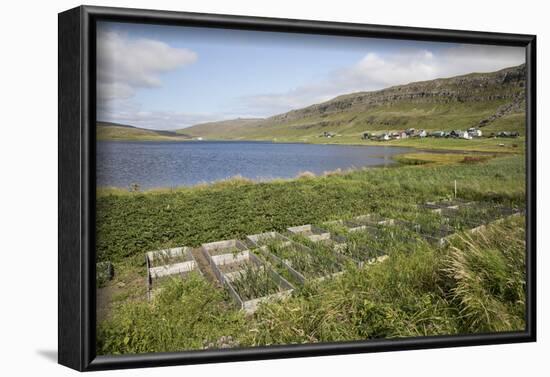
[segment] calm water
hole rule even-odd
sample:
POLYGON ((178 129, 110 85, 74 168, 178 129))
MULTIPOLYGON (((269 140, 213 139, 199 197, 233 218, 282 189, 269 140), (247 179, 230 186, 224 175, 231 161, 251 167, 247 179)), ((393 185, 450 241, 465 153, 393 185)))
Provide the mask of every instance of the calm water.
POLYGON ((293 178, 301 172, 308 171, 319 174, 329 170, 353 168, 368 166, 385 166, 393 163, 391 156, 409 151, 412 149, 378 146, 356 146, 292 144, 261 142, 134 142, 100 141, 97 146, 97 187, 110 186, 127 188, 135 182, 143 189, 158 187, 171 187, 217 181, 238 175, 257 180, 267 180, 277 178, 293 178))

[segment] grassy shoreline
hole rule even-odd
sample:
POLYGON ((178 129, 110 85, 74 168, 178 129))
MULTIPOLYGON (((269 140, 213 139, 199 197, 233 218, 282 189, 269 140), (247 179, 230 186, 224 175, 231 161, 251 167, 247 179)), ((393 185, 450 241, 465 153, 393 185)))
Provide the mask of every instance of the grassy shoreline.
MULTIPOLYGON (((524 179, 525 168, 523 156, 504 156, 474 163, 464 163, 455 160, 442 163, 413 164, 396 167, 357 170, 348 172, 336 172, 322 176, 264 182, 254 182, 244 179, 235 179, 207 185, 134 193, 123 190, 100 190, 97 199, 98 246, 101 251, 110 250, 122 240, 113 238, 118 232, 117 227, 126 224, 125 228, 146 231, 142 233, 131 234, 136 240, 127 245, 132 251, 161 248, 164 242, 196 246, 198 241, 207 242, 228 237, 241 236, 248 232, 261 232, 272 227, 278 230, 301 223, 319 222, 359 214, 366 211, 377 210, 392 213, 391 208, 408 208, 424 201, 452 196, 456 179, 460 197, 475 200, 497 200, 503 202, 519 202, 525 199, 524 179), (137 242, 150 234, 150 242, 137 242), (255 223, 262 226, 250 226, 255 223)), ((447 159, 448 155, 433 155, 447 159)))
MULTIPOLYGON (((388 166, 383 165, 344 169, 338 169, 331 171, 326 171, 321 174, 317 174, 307 171, 300 172, 297 176, 288 178, 277 178, 265 181, 236 176, 208 183, 199 183, 191 186, 161 187, 154 187, 139 191, 143 193, 163 193, 202 189, 209 187, 223 186, 235 182, 256 184, 272 182, 289 182, 297 179, 318 177, 347 174, 357 171, 385 168, 397 168, 409 165, 437 165, 459 163, 463 162, 469 158, 480 161, 487 161, 493 158, 511 155, 507 152, 501 152, 499 153, 486 151, 482 152, 477 151, 457 150, 438 150, 421 149, 392 156, 390 157, 396 164, 388 166)), ((133 193, 128 188, 104 186, 96 188, 96 195, 101 196, 118 194, 119 195, 127 195, 133 193)))

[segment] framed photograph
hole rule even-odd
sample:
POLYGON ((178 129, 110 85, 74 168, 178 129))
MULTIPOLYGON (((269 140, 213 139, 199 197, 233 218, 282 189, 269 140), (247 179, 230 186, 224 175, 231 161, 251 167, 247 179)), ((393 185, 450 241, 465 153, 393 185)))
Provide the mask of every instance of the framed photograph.
POLYGON ((82 6, 59 14, 59 363, 80 371, 139 367, 536 341, 535 222, 536 37, 525 35, 82 6))

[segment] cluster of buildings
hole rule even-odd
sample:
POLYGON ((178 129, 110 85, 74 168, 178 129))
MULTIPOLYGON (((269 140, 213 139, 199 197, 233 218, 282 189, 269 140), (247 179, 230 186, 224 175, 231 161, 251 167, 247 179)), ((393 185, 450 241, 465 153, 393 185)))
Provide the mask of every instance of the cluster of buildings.
POLYGON ((459 130, 453 130, 449 132, 445 131, 435 131, 430 134, 430 136, 434 137, 443 138, 441 137, 450 138, 457 138, 469 140, 474 138, 484 136, 481 130, 477 128, 472 127, 465 131, 459 130))
POLYGON ((446 138, 457 138, 469 140, 473 138, 482 136, 482 132, 480 129, 472 127, 465 131, 460 130, 444 131, 435 131, 428 133, 424 129, 416 130, 413 127, 406 130, 395 132, 390 132, 379 134, 373 134, 368 132, 364 132, 361 139, 368 140, 375 140, 382 141, 404 139, 412 137, 425 138, 425 137, 446 138))
POLYGON ((364 132, 361 139, 370 140, 377 140, 382 141, 393 140, 404 139, 412 137, 416 137, 423 138, 428 136, 428 133, 424 129, 416 130, 414 128, 410 128, 402 131, 393 132, 389 132, 380 134, 373 134, 368 132, 364 132))
MULTIPOLYGON (((405 130, 379 133, 363 132, 361 138, 365 140, 385 141, 412 138, 424 138, 428 137, 439 138, 450 138, 470 140, 474 138, 478 138, 483 136, 483 133, 481 129, 472 126, 465 131, 461 130, 443 131, 435 131, 427 132, 426 130, 422 129, 409 128, 405 130)), ((488 137, 513 138, 520 136, 518 132, 500 131, 502 132, 492 133, 488 137)), ((326 131, 318 137, 332 138, 340 135, 327 131, 326 131)))
POLYGON ((515 131, 510 132, 506 131, 501 131, 496 133, 493 133, 489 136, 492 137, 497 137, 510 138, 514 138, 519 137, 519 132, 515 131))

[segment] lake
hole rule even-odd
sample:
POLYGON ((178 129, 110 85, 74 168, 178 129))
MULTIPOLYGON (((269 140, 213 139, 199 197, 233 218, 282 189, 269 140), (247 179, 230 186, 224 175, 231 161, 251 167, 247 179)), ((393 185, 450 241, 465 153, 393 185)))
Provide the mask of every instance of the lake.
POLYGON ((321 145, 311 144, 227 141, 143 142, 137 141, 98 141, 97 146, 97 187, 107 186, 127 188, 136 182, 142 188, 188 186, 225 179, 238 175, 251 179, 264 181, 279 178, 292 178, 305 171, 321 174, 326 171, 371 166, 386 166, 394 163, 392 156, 411 151, 411 148, 379 146, 321 145))

